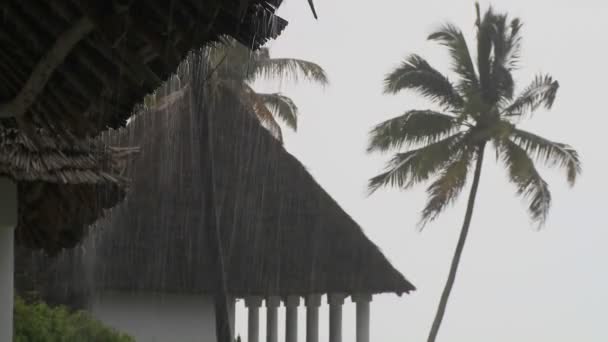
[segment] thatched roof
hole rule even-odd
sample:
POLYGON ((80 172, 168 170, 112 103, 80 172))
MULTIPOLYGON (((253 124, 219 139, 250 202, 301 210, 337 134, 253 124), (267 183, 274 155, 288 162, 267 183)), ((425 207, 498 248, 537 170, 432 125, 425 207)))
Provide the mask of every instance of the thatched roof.
POLYGON ((201 89, 187 87, 183 96, 161 110, 150 110, 139 115, 110 142, 122 146, 138 145, 142 149, 137 159, 128 165, 127 174, 132 180, 132 190, 127 199, 96 225, 81 248, 59 257, 57 270, 81 262, 85 272, 71 268, 72 276, 56 270, 54 288, 74 293, 74 287, 134 291, 161 291, 196 293, 213 291, 213 266, 208 256, 205 217, 215 213, 205 212, 205 192, 214 191, 216 217, 223 243, 227 272, 228 292, 237 296, 254 295, 281 295, 337 292, 354 293, 408 292, 415 289, 389 262, 378 248, 366 237, 357 223, 318 184, 299 161, 291 155, 260 125, 258 120, 238 107, 238 102, 226 98, 214 108, 208 108, 201 89), (211 137, 201 130, 201 121, 210 118, 212 124, 211 137), (214 168, 213 190, 205 186, 210 167, 214 168), (212 154, 204 153, 210 141, 212 154))
POLYGON ((174 72, 187 53, 225 35, 231 36, 247 46, 256 47, 277 36, 287 23, 273 14, 282 0, 202 0, 142 1, 10 0, 0 2, 0 108, 0 117, 23 114, 26 122, 42 127, 58 122, 78 136, 96 135, 107 127, 116 127, 122 125, 145 95, 155 89, 174 72))
POLYGON ((96 220, 102 213, 123 198, 127 183, 125 178, 119 174, 124 159, 133 149, 116 149, 107 147, 99 141, 90 140, 82 141, 74 138, 68 141, 56 137, 41 128, 36 131, 36 142, 31 140, 17 130, 0 124, 0 177, 8 177, 18 183, 19 218, 16 230, 16 240, 18 244, 37 249, 43 249, 49 253, 55 253, 61 249, 75 245, 80 239, 85 228, 96 220))

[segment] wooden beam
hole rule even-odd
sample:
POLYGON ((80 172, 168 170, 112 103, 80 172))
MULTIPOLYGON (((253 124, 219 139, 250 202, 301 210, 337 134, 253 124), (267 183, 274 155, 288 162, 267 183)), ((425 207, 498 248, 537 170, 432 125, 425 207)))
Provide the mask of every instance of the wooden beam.
MULTIPOLYGON (((56 27, 65 27, 66 25, 55 20, 48 19, 40 22, 45 33, 42 37, 38 31, 40 27, 34 25, 35 18, 43 17, 50 11, 59 13, 67 23, 70 18, 65 18, 69 10, 60 6, 63 2, 52 2, 53 6, 46 8, 33 5, 26 8, 19 8, 16 3, 14 7, 8 7, 10 18, 19 18, 23 20, 15 20, 14 24, 16 32, 8 32, 0 31, 0 37, 8 42, 12 41, 11 35, 27 37, 29 44, 18 44, 14 41, 9 50, 16 53, 25 54, 27 63, 34 67, 37 61, 32 61, 32 57, 37 55, 37 51, 45 49, 48 41, 61 34, 56 27), (31 48, 26 47, 31 44, 31 48)), ((116 73, 112 70, 116 69, 118 73, 122 70, 132 83, 139 86, 142 80, 126 66, 116 61, 117 57, 113 55, 111 49, 105 50, 98 47, 89 39, 85 39, 71 53, 75 59, 89 71, 106 87, 111 87, 110 77, 116 73)), ((65 77, 64 68, 57 69, 61 75, 65 77)))
POLYGON ((95 27, 92 21, 86 17, 82 17, 72 27, 59 36, 52 47, 38 63, 32 72, 29 78, 15 99, 9 103, 0 106, 0 117, 6 117, 10 116, 21 117, 34 102, 36 98, 44 88, 57 68, 78 42, 88 35, 95 27))
MULTIPOLYGON (((84 40, 81 51, 82 55, 75 51, 75 55, 78 61, 89 69, 106 86, 112 86, 109 77, 112 73, 102 67, 100 63, 108 64, 125 74, 134 84, 139 85, 142 81, 141 77, 131 70, 132 68, 129 67, 113 53, 111 46, 104 46, 103 42, 99 42, 99 39, 95 40, 90 35, 88 39, 84 40)), ((74 15, 72 10, 66 6, 67 4, 62 1, 52 1, 47 3, 50 10, 55 13, 66 21, 70 21, 74 15)), ((116 17, 107 19, 114 25, 118 21, 116 17)))
POLYGON ((99 44, 101 44, 103 49, 112 49, 118 56, 121 60, 125 62, 126 66, 132 69, 150 89, 150 90, 158 86, 162 81, 150 68, 139 60, 135 54, 130 51, 128 51, 126 46, 117 46, 121 44, 117 44, 122 37, 115 33, 113 37, 109 37, 109 33, 116 31, 113 27, 108 27, 107 23, 121 14, 114 14, 109 18, 97 12, 91 4, 86 1, 81 1, 78 5, 82 12, 98 27, 100 35, 99 44))
MULTIPOLYGON (((74 122, 80 124, 82 122, 77 122, 76 117, 79 111, 74 105, 78 106, 78 94, 72 94, 59 85, 59 83, 53 82, 54 79, 47 84, 48 90, 38 96, 36 103, 30 108, 30 112, 39 115, 44 115, 48 117, 56 117, 56 115, 64 115, 74 122)), ((21 64, 12 62, 12 58, 5 53, 13 51, 0 51, 0 65, 5 66, 4 70, 0 68, 5 74, 10 76, 14 81, 10 90, 16 92, 20 91, 18 85, 25 83, 28 77, 28 71, 31 69, 26 65, 29 63, 21 64)), ((43 121, 48 122, 48 120, 43 121)))
MULTIPOLYGON (((52 7, 50 4, 38 3, 31 3, 26 6, 22 4, 21 11, 22 15, 29 18, 34 21, 38 21, 40 26, 45 33, 49 33, 44 37, 40 37, 36 40, 39 46, 43 44, 42 42, 47 41, 62 34, 61 30, 69 25, 70 21, 65 18, 47 14, 54 12, 56 7, 52 7)), ((67 80, 73 85, 75 90, 80 93, 91 101, 95 101, 98 91, 98 85, 103 84, 102 80, 97 79, 93 76, 89 76, 87 72, 80 67, 79 63, 70 63, 71 68, 67 68, 67 63, 64 63, 57 69, 57 73, 67 80)), ((21 46, 12 46, 10 50, 23 56, 27 64, 34 65, 37 63, 31 58, 37 54, 30 51, 21 46)), ((70 54, 72 62, 80 61, 78 54, 79 47, 75 47, 70 54)), ((22 28, 31 32, 34 28, 26 28, 22 28)))
MULTIPOLYGON (((71 65, 75 67, 81 65, 75 69, 67 70, 65 63, 56 70, 71 85, 70 89, 59 87, 57 83, 53 83, 55 76, 50 80, 44 92, 40 94, 36 102, 29 111, 33 114, 32 120, 47 110, 53 114, 47 117, 61 118, 69 121, 75 132, 87 134, 91 131, 93 124, 87 122, 86 113, 90 107, 99 107, 101 103, 109 101, 102 95, 103 91, 97 90, 94 94, 89 86, 93 82, 97 83, 103 81, 105 87, 109 90, 115 89, 111 86, 108 76, 110 72, 98 70, 99 65, 90 63, 89 59, 83 58, 81 54, 87 55, 86 51, 77 51, 84 47, 77 47, 69 57, 80 62, 71 65), (83 96, 85 100, 89 102, 88 106, 70 100, 75 100, 78 94, 74 94, 74 89, 83 96), (96 77, 89 76, 82 79, 86 74, 84 70, 93 71, 96 77), (74 105, 80 106, 77 109, 74 105)), ((19 92, 19 88, 26 82, 29 72, 35 64, 31 57, 33 53, 22 46, 16 46, 12 44, 4 50, 0 50, 0 71, 9 77, 9 82, 5 82, 9 92, 15 94, 19 92)), ((130 112, 130 108, 113 106, 105 109, 103 113, 114 112, 130 112)), ((0 40, 3 36, 3 32, 0 32, 0 40)), ((39 124, 45 125, 44 121, 39 124)))

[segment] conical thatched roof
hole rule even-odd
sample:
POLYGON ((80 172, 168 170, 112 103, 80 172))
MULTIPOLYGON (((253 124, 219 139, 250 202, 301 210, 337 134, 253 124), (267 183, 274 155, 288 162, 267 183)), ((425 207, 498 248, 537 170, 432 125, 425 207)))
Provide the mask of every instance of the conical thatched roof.
POLYGON ((141 102, 144 96, 155 89, 174 72, 187 53, 219 39, 224 35, 231 36, 247 46, 256 48, 279 35, 287 23, 273 14, 282 0, 174 0, 170 1, 11 0, 0 2, 0 113, 0 117, 23 114, 26 121, 45 127, 50 123, 60 123, 78 136, 95 136, 108 127, 117 127, 124 124, 135 104, 141 102))
POLYGON ((123 198, 127 181, 121 174, 121 165, 125 162, 124 158, 134 150, 130 148, 116 149, 107 147, 99 141, 72 139, 68 142, 41 129, 37 130, 35 142, 17 130, 0 124, 0 177, 8 177, 18 183, 19 218, 16 230, 16 243, 35 249, 43 249, 52 254, 61 249, 75 245, 81 238, 85 228, 96 220, 102 213, 123 198))
POLYGON ((97 223, 82 247, 57 259, 53 288, 73 294, 84 289, 105 289, 135 291, 155 291, 197 293, 213 291, 214 275, 207 249, 207 230, 204 224, 206 215, 216 215, 223 243, 227 272, 228 292, 234 295, 280 295, 337 292, 354 293, 411 292, 414 288, 389 262, 378 248, 365 235, 359 226, 318 184, 299 161, 291 155, 260 125, 258 120, 229 98, 210 108, 204 98, 204 90, 196 87, 183 89, 184 94, 162 110, 150 110, 137 116, 121 133, 113 136, 111 142, 120 146, 140 145, 141 153, 128 167, 127 174, 132 180, 132 190, 126 201, 112 210, 109 216, 97 223), (216 213, 206 212, 204 192, 214 191, 216 213), (212 126, 209 136, 201 130, 201 121, 210 118, 212 126), (204 186, 213 168, 213 190, 204 186), (61 271, 71 270, 72 277, 61 271), (205 152, 211 143, 211 154, 205 152))

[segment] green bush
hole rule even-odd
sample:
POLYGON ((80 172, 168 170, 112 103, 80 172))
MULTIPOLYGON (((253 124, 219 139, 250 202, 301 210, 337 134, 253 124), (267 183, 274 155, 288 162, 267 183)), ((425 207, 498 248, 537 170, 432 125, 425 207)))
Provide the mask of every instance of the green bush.
POLYGON ((52 308, 41 302, 27 303, 20 298, 16 298, 14 310, 14 342, 130 342, 134 342, 134 339, 124 334, 115 331, 103 325, 94 319, 88 313, 81 311, 73 312, 64 307, 60 307, 52 308))

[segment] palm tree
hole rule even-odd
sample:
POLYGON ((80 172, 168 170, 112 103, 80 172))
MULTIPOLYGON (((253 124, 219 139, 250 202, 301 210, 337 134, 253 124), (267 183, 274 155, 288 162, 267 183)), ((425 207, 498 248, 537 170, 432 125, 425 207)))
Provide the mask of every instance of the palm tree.
MULTIPOLYGON (((277 140, 283 143, 282 130, 276 119, 280 119, 293 130, 297 130, 298 108, 290 98, 280 93, 260 93, 255 91, 250 84, 261 78, 299 81, 301 79, 318 83, 324 86, 329 83, 325 71, 317 64, 304 60, 289 58, 270 58, 269 48, 262 48, 256 51, 252 51, 233 39, 226 39, 222 44, 210 47, 208 51, 211 73, 207 88, 216 99, 226 96, 236 99, 252 112, 277 140)), ((220 268, 219 289, 215 301, 217 342, 228 341, 230 335, 227 296, 224 270, 220 268)), ((220 239, 216 229, 214 236, 215 245, 211 246, 218 257, 219 268, 223 267, 220 239)), ((210 193, 209 205, 213 204, 213 195, 210 193)), ((213 208, 208 208, 209 212, 214 212, 213 208)))
POLYGON ((289 58, 271 58, 269 49, 265 47, 253 52, 246 47, 230 38, 223 43, 212 48, 211 55, 211 63, 217 66, 212 81, 217 90, 220 97, 224 90, 233 94, 254 113, 275 138, 282 142, 282 130, 276 119, 279 119, 296 132, 298 121, 298 109, 295 103, 288 97, 280 93, 260 93, 255 91, 251 85, 258 79, 277 80, 275 79, 297 81, 302 79, 320 84, 324 86, 328 84, 328 79, 324 70, 315 63, 299 59, 289 58))
POLYGON ((448 277, 429 336, 427 341, 435 341, 455 279, 471 221, 486 146, 489 142, 494 147, 497 156, 507 169, 510 182, 515 185, 517 194, 527 199, 530 217, 540 226, 545 222, 551 203, 551 195, 547 183, 538 172, 536 163, 564 169, 568 183, 573 186, 581 170, 581 164, 577 153, 572 147, 517 128, 516 124, 540 107, 551 108, 558 89, 558 82, 548 75, 539 75, 515 97, 513 71, 517 68, 520 56, 522 22, 518 19, 509 19, 507 15, 496 13, 490 8, 482 17, 476 3, 477 61, 473 60, 462 32, 454 25, 446 24, 427 38, 448 48, 452 63, 452 70, 455 74, 455 84, 435 69, 424 59, 417 55, 408 56, 402 64, 388 74, 385 79, 385 93, 395 94, 403 90, 413 90, 437 104, 440 110, 411 110, 402 115, 380 123, 370 133, 369 152, 397 150, 384 172, 369 180, 370 192, 386 186, 407 189, 414 185, 435 178, 427 189, 428 200, 421 214, 419 225, 421 229, 435 218, 457 199, 471 172, 473 177, 463 224, 452 261, 448 277))

